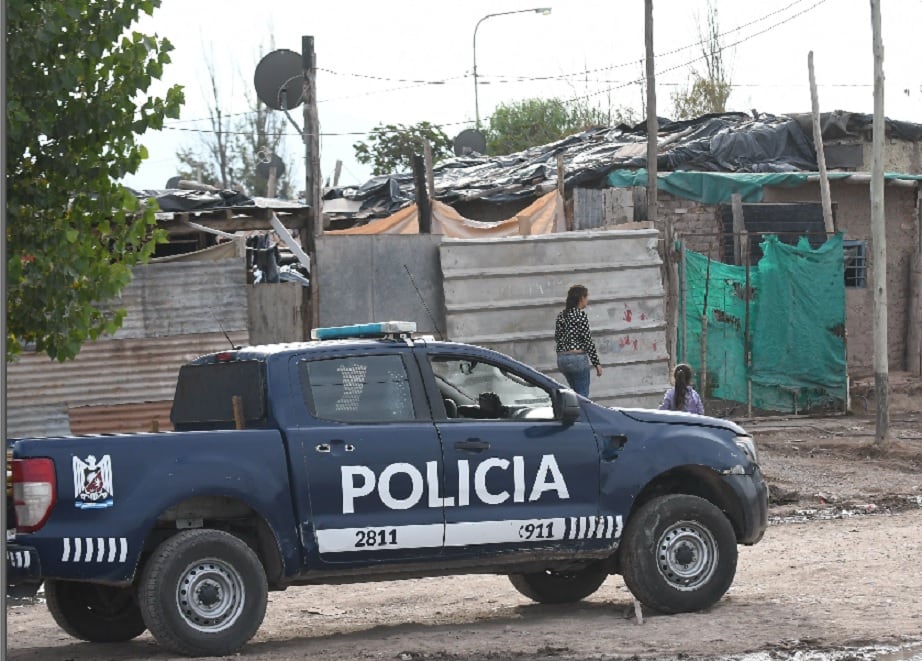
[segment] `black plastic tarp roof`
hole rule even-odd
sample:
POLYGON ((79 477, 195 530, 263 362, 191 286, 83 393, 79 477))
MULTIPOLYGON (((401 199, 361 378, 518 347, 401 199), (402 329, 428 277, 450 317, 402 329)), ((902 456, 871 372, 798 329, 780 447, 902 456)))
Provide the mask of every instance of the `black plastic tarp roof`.
MULTIPOLYGON (((616 169, 646 167, 646 123, 632 127, 624 126, 595 128, 549 144, 502 156, 471 155, 444 160, 434 167, 435 198, 448 204, 476 199, 488 203, 530 202, 557 185, 557 154, 563 155, 566 187, 603 185, 607 174, 616 169)), ((676 121, 660 118, 657 167, 661 171, 686 170, 712 172, 816 172, 817 166, 809 114, 785 116, 763 115, 754 118, 744 113, 708 114, 692 120, 676 121)), ((346 198, 358 204, 358 212, 351 217, 384 217, 412 203, 415 197, 412 173, 401 173, 372 178, 361 186, 331 189, 324 199, 346 198)), ((861 135, 869 128, 870 116, 838 112, 821 115, 825 139, 861 135)), ((887 120, 888 135, 910 140, 922 140, 922 125, 887 120)))

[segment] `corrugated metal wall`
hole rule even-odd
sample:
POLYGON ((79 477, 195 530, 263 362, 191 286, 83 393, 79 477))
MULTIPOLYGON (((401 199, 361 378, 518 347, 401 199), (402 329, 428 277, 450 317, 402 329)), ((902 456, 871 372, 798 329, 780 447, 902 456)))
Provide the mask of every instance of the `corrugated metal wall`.
POLYGON ((595 343, 604 368, 602 378, 592 377, 590 397, 604 405, 657 406, 669 384, 660 258, 657 250, 658 232, 652 229, 637 230, 584 231, 545 236, 460 241, 445 239, 440 246, 441 267, 444 281, 447 333, 452 340, 487 346, 510 355, 565 383, 556 366, 554 333, 555 317, 562 308, 569 285, 582 284, 589 288, 590 302, 587 311, 595 343))
POLYGON ((74 408, 80 433, 135 431, 150 428, 142 419, 146 414, 124 404, 152 404, 152 410, 161 411, 172 399, 179 367, 196 356, 230 346, 225 331, 234 344, 246 344, 248 340, 244 259, 236 258, 228 260, 153 264, 135 268, 133 280, 117 304, 126 307, 125 324, 112 338, 86 343, 75 360, 62 363, 51 361, 45 354, 25 353, 7 366, 7 431, 9 437, 65 435, 71 433, 70 414, 74 408))
POLYGON ((223 330, 246 330, 248 318, 245 288, 246 280, 246 264, 242 257, 212 261, 180 261, 151 264, 135 267, 132 282, 110 305, 114 308, 125 308, 127 312, 123 325, 113 337, 117 339, 153 337, 207 333, 223 330))

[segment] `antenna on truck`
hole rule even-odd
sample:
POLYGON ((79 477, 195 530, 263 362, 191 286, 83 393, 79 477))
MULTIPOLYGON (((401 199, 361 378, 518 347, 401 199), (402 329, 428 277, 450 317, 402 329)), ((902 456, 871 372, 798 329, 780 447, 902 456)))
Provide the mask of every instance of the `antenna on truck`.
POLYGON ((239 346, 235 346, 217 315, 215 313, 213 307, 209 305, 209 310, 214 318, 220 329, 230 345, 232 350, 236 350, 240 348, 239 346))
POLYGON ((441 331, 418 287, 417 286, 411 272, 406 264, 403 265, 416 292, 420 299, 422 304, 428 315, 433 327, 439 335, 442 340, 446 337, 441 331))

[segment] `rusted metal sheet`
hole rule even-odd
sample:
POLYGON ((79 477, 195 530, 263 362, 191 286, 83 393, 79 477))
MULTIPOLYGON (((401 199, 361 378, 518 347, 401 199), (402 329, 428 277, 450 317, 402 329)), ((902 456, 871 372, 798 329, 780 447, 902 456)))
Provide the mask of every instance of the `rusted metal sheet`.
MULTIPOLYGON (((179 367, 197 356, 230 347, 230 343, 222 332, 140 339, 113 339, 87 343, 74 360, 61 363, 51 360, 44 354, 31 353, 23 354, 7 366, 7 429, 9 437, 65 435, 71 433, 69 412, 83 406, 111 406, 172 401, 179 367)), ((247 331, 233 331, 228 333, 233 345, 247 344, 247 331)), ((136 431, 132 429, 110 429, 105 431, 136 431)))
POLYGON ((170 421, 170 412, 172 404, 172 399, 164 401, 112 405, 82 406, 69 408, 70 431, 74 434, 94 434, 140 432, 172 431, 173 427, 170 421))
POLYGON ((554 335, 556 314, 563 309, 567 290, 573 284, 584 284, 591 294, 587 312, 598 353, 604 369, 601 379, 593 373, 590 392, 592 399, 606 405, 656 406, 669 385, 669 378, 661 262, 657 248, 659 237, 655 229, 582 231, 544 236, 478 240, 444 240, 439 249, 444 283, 447 331, 449 339, 490 347, 510 355, 565 383, 557 368, 554 335))

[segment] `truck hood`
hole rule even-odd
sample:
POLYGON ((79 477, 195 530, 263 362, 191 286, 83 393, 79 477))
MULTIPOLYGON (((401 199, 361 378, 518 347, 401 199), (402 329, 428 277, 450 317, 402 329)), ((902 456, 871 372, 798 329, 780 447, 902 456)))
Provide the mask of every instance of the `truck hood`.
POLYGON ((615 410, 637 421, 647 423, 672 424, 690 425, 728 430, 738 435, 749 435, 743 428, 731 421, 723 419, 677 411, 668 411, 653 409, 611 407, 615 410))

